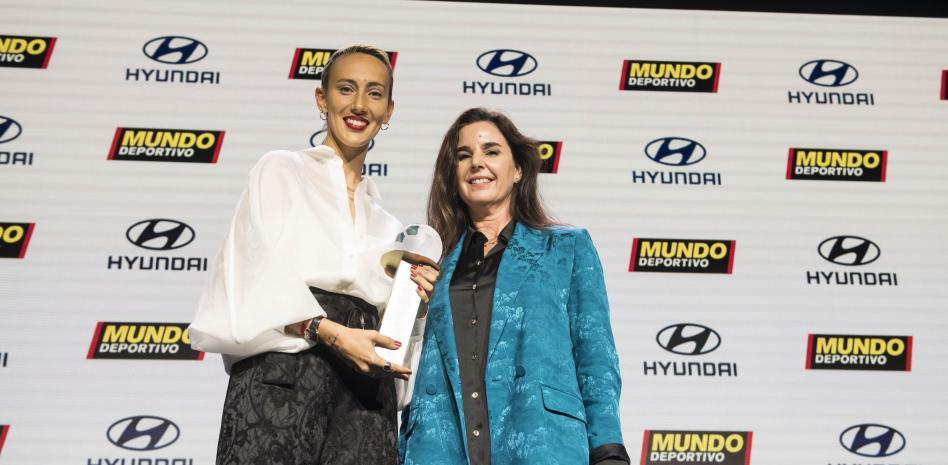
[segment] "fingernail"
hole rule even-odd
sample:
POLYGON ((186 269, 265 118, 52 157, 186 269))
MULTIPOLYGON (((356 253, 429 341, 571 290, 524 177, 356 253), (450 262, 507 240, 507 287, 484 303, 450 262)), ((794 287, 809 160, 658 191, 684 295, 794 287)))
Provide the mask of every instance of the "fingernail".
POLYGON ((416 264, 412 264, 411 267, 412 270, 417 269, 418 265, 416 264))
POLYGON ((395 344, 397 347, 401 347, 402 343, 398 341, 395 341, 395 344))
POLYGON ((410 274, 412 278, 416 277, 416 274, 413 270, 410 274))
POLYGON ((422 287, 419 285, 417 288, 418 291, 422 291, 422 287))

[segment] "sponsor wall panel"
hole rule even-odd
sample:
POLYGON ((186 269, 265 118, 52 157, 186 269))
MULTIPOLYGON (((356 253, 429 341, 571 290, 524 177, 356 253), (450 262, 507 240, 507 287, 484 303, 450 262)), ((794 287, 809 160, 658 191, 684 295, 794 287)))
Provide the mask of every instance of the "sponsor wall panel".
MULTIPOLYGON (((590 229, 604 266, 623 378, 622 423, 627 448, 634 459, 649 448, 648 435, 669 432, 714 442, 709 434, 740 435, 750 447, 725 451, 724 463, 939 463, 948 410, 939 393, 948 380, 945 303, 948 209, 945 76, 948 35, 945 20, 924 19, 409 2, 149 3, 130 5, 110 0, 92 5, 47 0, 9 4, 0 20, 0 52, 21 37, 50 38, 45 56, 23 56, 28 68, 0 60, 0 194, 0 309, 0 455, 2 463, 112 463, 118 459, 188 459, 212 464, 226 381, 218 354, 190 355, 168 328, 188 321, 252 164, 269 149, 300 149, 320 140, 312 79, 290 79, 297 50, 327 50, 366 41, 397 54, 393 127, 378 136, 367 161, 388 209, 405 222, 421 221, 435 155, 446 127, 461 110, 478 105, 504 109, 526 133, 550 144, 541 184, 548 206, 562 221, 590 229), (809 335, 912 337, 911 371, 807 369, 809 335), (203 163, 109 160, 115 135, 131 128, 175 130, 166 137, 184 139, 213 130, 214 143, 195 148, 203 163), (715 273, 629 270, 636 238, 691 244, 690 266, 703 269, 694 244, 713 239, 728 244, 728 254, 708 261, 715 273), (681 84, 647 84, 652 90, 620 90, 632 68, 626 62, 654 65, 712 64, 714 78, 695 83, 702 92, 682 92, 681 84), (130 323, 124 338, 142 331, 157 352, 86 358, 110 323, 130 323), (812 179, 786 179, 792 148, 806 150, 812 179), (190 357, 178 361, 147 358, 173 347, 190 357), (156 433, 119 441, 127 427, 156 433), (870 152, 881 155, 877 167, 863 164, 870 152), (49 436, 69 447, 49 448, 49 436)), ((162 145, 178 160, 188 160, 185 144, 162 145)), ((691 452, 716 453, 703 445, 691 452)))

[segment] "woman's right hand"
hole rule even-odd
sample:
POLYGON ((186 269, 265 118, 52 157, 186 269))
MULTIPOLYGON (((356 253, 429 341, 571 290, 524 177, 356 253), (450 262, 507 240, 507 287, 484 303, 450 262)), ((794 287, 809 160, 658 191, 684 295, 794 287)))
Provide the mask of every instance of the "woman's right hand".
POLYGON ((354 369, 363 374, 375 377, 393 377, 408 380, 412 370, 396 364, 390 364, 375 352, 376 346, 394 350, 400 347, 401 343, 381 334, 375 330, 369 330, 350 328, 326 319, 320 323, 319 332, 320 343, 328 345, 333 349, 354 369), (384 369, 385 365, 391 366, 389 372, 384 369))

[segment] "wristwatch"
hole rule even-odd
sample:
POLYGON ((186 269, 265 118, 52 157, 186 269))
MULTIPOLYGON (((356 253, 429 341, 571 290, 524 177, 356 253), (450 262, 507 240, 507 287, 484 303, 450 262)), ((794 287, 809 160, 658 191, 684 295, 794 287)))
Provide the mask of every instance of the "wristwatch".
POLYGON ((314 318, 313 318, 311 322, 305 332, 304 338, 312 342, 317 343, 319 342, 319 336, 318 338, 319 330, 319 326, 321 322, 325 317, 323 316, 319 316, 314 318))

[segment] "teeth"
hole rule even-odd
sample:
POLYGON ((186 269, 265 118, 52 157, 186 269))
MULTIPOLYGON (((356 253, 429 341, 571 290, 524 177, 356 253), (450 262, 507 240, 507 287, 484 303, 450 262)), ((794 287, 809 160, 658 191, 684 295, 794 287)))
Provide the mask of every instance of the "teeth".
POLYGON ((481 184, 490 182, 492 180, 485 178, 479 178, 471 181, 469 182, 472 184, 481 184))
POLYGON ((350 119, 346 119, 347 124, 358 127, 363 127, 367 125, 367 122, 361 121, 362 120, 350 119))

